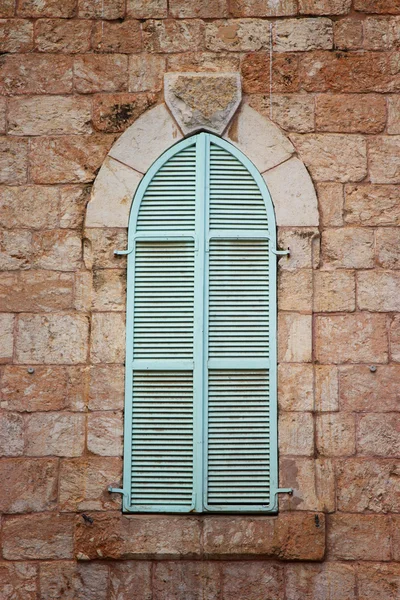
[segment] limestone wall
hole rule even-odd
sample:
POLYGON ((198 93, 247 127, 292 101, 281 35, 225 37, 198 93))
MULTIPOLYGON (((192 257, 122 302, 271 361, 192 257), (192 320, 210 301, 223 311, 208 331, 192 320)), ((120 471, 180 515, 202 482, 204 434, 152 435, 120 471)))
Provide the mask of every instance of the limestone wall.
MULTIPOLYGON (((394 0, 44 0, 0 0, 0 512, 0 599, 13 600, 335 600, 397 600, 400 594, 400 436, 398 411, 400 390, 400 2, 394 0), (294 487, 293 497, 281 497, 278 517, 121 516, 119 496, 108 494, 107 486, 121 484, 124 355, 125 259, 112 253, 126 246, 126 227, 84 226, 86 209, 98 171, 97 189, 122 202, 126 188, 116 186, 113 158, 105 158, 120 135, 153 107, 162 104, 164 72, 241 72, 244 106, 249 106, 278 126, 294 147, 266 178, 272 194, 284 200, 282 181, 304 194, 301 160, 309 171, 318 195, 319 224, 291 225, 288 207, 280 203, 279 244, 292 250, 290 258, 279 259, 279 333, 280 485, 294 487)), ((136 186, 140 176, 130 175, 129 185, 136 186)))

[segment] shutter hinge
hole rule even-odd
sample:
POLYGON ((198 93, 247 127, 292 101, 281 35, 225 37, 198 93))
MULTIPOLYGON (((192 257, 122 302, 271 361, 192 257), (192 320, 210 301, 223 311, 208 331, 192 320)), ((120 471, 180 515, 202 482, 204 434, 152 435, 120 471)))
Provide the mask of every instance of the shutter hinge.
POLYGON ((282 256, 286 255, 289 256, 290 254, 290 249, 288 246, 287 250, 280 250, 271 248, 271 252, 276 255, 278 256, 282 256))
POLYGON ((293 488, 278 488, 275 493, 278 494, 286 494, 293 495, 293 488))

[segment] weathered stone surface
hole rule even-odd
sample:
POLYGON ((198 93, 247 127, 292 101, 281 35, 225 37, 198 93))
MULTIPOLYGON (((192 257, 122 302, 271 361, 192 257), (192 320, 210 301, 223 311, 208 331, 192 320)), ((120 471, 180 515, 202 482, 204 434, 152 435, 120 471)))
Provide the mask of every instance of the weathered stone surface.
POLYGON ((159 515, 145 515, 125 517, 119 512, 112 512, 98 513, 93 514, 94 523, 88 526, 79 516, 76 520, 75 537, 75 551, 77 560, 110 559, 177 559, 182 557, 189 558, 201 555, 200 540, 200 522, 198 518, 186 515, 184 519, 175 516, 159 515))
POLYGON ((357 301, 358 307, 362 310, 367 310, 379 312, 395 312, 400 310, 400 273, 395 271, 367 271, 367 272, 357 272, 357 301))
POLYGON ((73 558, 73 516, 68 515, 46 514, 19 516, 8 518, 3 525, 3 556, 8 560, 35 559, 56 559, 73 558))
POLYGON ((400 405, 400 366, 393 364, 379 366, 375 372, 371 372, 368 366, 351 366, 341 368, 339 372, 340 386, 340 405, 342 410, 354 412, 388 412, 398 410, 400 405))
POLYGON ((62 600, 107 600, 108 593, 109 571, 108 565, 100 563, 77 564, 73 562, 61 561, 53 561, 51 562, 42 562, 40 569, 40 584, 41 600, 54 600, 57 598, 62 598, 62 600))
POLYGON ((62 456, 72 457, 81 456, 84 448, 85 434, 85 415, 78 413, 49 413, 33 413, 27 416, 25 425, 26 429, 26 454, 29 456, 62 456))
POLYGON ((35 366, 34 373, 28 373, 27 368, 23 366, 8 365, 4 368, 2 376, 1 407, 7 409, 21 412, 52 411, 62 410, 81 411, 85 409, 87 402, 86 393, 89 376, 88 367, 35 366))
POLYGON ((267 48, 270 38, 270 29, 269 22, 263 20, 251 19, 228 19, 230 20, 207 22, 205 32, 205 45, 208 50, 215 51, 257 51, 267 48))
POLYGON ((153 94, 135 94, 122 93, 118 94, 104 94, 95 96, 93 104, 93 125, 98 131, 113 132, 123 131, 136 120, 144 112, 156 102, 156 96, 153 94))
POLYGON ((15 320, 13 315, 9 314, 0 314, 0 363, 9 362, 12 360, 14 343, 14 332, 15 320))
POLYGON ((315 51, 303 55, 300 67, 300 76, 304 90, 316 92, 334 91, 340 93, 395 92, 400 89, 400 71, 398 63, 398 57, 395 52, 391 55, 386 52, 339 52, 315 51))
POLYGON ((278 285, 278 305, 280 310, 287 311, 300 311, 311 312, 312 308, 312 269, 303 269, 296 271, 283 270, 279 272, 278 285))
POLYGON ((35 460, 24 458, 22 459, 5 459, 0 462, 0 476, 7 493, 1 495, 0 502, 0 510, 4 513, 18 513, 47 511, 55 508, 57 499, 57 486, 58 468, 57 461, 53 459, 46 460, 35 460))
POLYGON ((370 50, 389 50, 398 49, 400 44, 400 21, 398 17, 387 18, 375 17, 367 17, 363 23, 363 48, 370 50))
POLYGON ((86 206, 89 200, 90 190, 91 190, 90 186, 80 185, 65 185, 60 188, 59 216, 60 218, 59 224, 61 228, 76 229, 82 230, 86 206))
POLYGON ((128 59, 126 55, 122 54, 100 55, 89 54, 76 57, 74 61, 74 84, 78 92, 83 93, 106 92, 113 92, 124 91, 127 89, 128 77, 128 59))
POLYGON ((288 19, 275 22, 273 50, 279 52, 308 51, 318 49, 331 49, 333 45, 333 37, 332 20, 324 18, 305 18, 301 19, 288 19))
POLYGON ((334 312, 343 311, 350 312, 355 310, 355 280, 354 273, 347 271, 316 271, 314 282, 314 311, 319 312, 334 312))
POLYGON ((324 412, 339 411, 339 386, 338 371, 335 366, 319 365, 315 365, 315 409, 319 412, 324 412))
POLYGON ((108 312, 109 313, 94 313, 92 319, 92 331, 91 358, 93 363, 123 363, 125 355, 125 329, 124 314, 108 312))
POLYGON ((1 99, 0 97, 0 133, 2 134, 6 133, 6 98, 2 97, 1 99))
MULTIPOLYGON (((235 597, 245 598, 247 600, 259 600, 260 596, 260 589, 265 598, 274 598, 274 600, 283 600, 284 596, 284 580, 283 565, 274 564, 267 561, 259 562, 242 562, 222 562, 222 578, 221 585, 222 593, 221 598, 224 600, 229 600, 235 597)), ((218 581, 214 582, 214 594, 208 589, 207 599, 214 600, 218 597, 218 581)), ((214 571, 217 565, 216 563, 208 563, 214 571)), ((198 599, 202 598, 200 587, 198 599)), ((211 573, 207 575, 211 579, 211 573)))
POLYGON ((268 118, 272 115, 272 120, 285 130, 301 133, 310 132, 314 130, 314 102, 312 98, 303 94, 289 94, 291 95, 274 94, 271 99, 268 95, 262 95, 256 94, 248 97, 247 100, 250 106, 268 118))
POLYGON ((400 319, 398 315, 394 315, 391 320, 389 333, 390 343, 390 355, 392 360, 396 362, 400 362, 400 319))
POLYGON ((59 0, 21 0, 18 5, 17 15, 30 18, 45 17, 54 17, 69 18, 74 16, 76 0, 66 0, 60 4, 59 0))
POLYGON ((109 493, 108 487, 113 484, 119 486, 122 475, 122 461, 118 458, 99 458, 92 457, 88 458, 66 459, 61 462, 60 474, 59 493, 60 510, 74 512, 92 510, 118 510, 122 501, 118 495, 109 493))
POLYGON ((311 349, 312 341, 311 326, 312 324, 311 315, 305 315, 293 313, 281 313, 279 317, 278 336, 278 360, 281 362, 311 362, 311 349))
POLYGON ((126 287, 126 270, 109 270, 103 269, 94 271, 93 276, 93 292, 92 309, 98 311, 120 311, 125 309, 126 287))
POLYGON ((282 495, 279 500, 280 510, 303 510, 329 512, 335 511, 335 481, 333 464, 330 459, 320 458, 316 459, 291 457, 281 457, 280 464, 280 486, 285 487, 289 487, 293 489, 293 495, 282 495))
POLYGON ((400 189, 398 185, 381 185, 361 184, 359 185, 345 185, 345 192, 344 217, 346 223, 371 226, 378 225, 400 225, 400 189))
POLYGON ((22 416, 16 413, 10 413, 2 412, 0 422, 0 456, 20 456, 23 454, 24 446, 24 422, 22 416))
POLYGON ((33 25, 30 21, 21 19, 0 19, 0 52, 4 53, 9 52, 26 52, 31 50, 33 46, 33 25))
POLYGON ((127 231, 120 229, 105 228, 97 228, 85 229, 86 236, 84 239, 84 261, 87 269, 108 268, 122 268, 126 267, 126 257, 113 254, 115 249, 121 250, 126 249, 127 241, 127 231))
POLYGON ((180 74, 166 74, 164 79, 165 83, 164 88, 165 100, 175 119, 183 132, 187 134, 203 128, 219 134, 223 132, 239 106, 241 99, 241 93, 240 74, 234 74, 213 73, 205 74, 178 73, 180 74))
POLYGON ((319 454, 323 456, 347 456, 355 454, 355 420, 353 415, 349 414, 335 412, 337 413, 322 414, 317 416, 316 425, 317 449, 319 454))
POLYGON ((90 375, 89 394, 88 398, 89 404, 89 409, 93 411, 98 410, 122 410, 124 401, 124 367, 116 365, 91 366, 90 375))
POLYGON ((158 19, 166 18, 168 14, 168 0, 127 0, 127 15, 132 18, 143 19, 155 18, 158 19))
POLYGON ((282 249, 290 249, 290 255, 282 257, 279 261, 279 268, 282 270, 292 270, 304 268, 310 268, 318 264, 318 256, 315 256, 316 246, 319 250, 319 234, 317 228, 286 228, 280 227, 278 231, 278 246, 282 249))
POLYGON ((68 56, 56 56, 52 55, 48 56, 33 54, 26 54, 22 55, 7 55, 0 66, 0 93, 9 95, 16 94, 60 94, 71 93, 72 89, 72 59, 68 56))
POLYGON ((253 16, 260 17, 266 17, 293 16, 297 14, 297 5, 296 0, 232 0, 230 7, 233 15, 238 16, 249 17, 253 16))
POLYGON ((278 398, 280 410, 287 411, 312 411, 314 407, 313 392, 313 369, 312 365, 304 364, 304 365, 285 363, 281 363, 278 369, 278 398))
POLYGON ((29 269, 31 265, 33 249, 32 246, 32 234, 28 231, 15 230, 17 231, 6 231, 0 232, 0 246, 2 251, 0 254, 0 269, 4 271, 23 269, 29 269))
POLYGON ((337 514, 330 516, 330 525, 328 529, 327 548, 329 557, 338 560, 377 560, 381 561, 390 560, 390 526, 389 521, 385 516, 377 515, 337 514))
POLYGON ((325 94, 321 94, 316 97, 316 129, 320 131, 358 133, 377 133, 382 132, 386 124, 386 102, 383 96, 370 94, 366 95, 356 94, 337 94, 333 95, 325 94))
POLYGON ((355 592, 356 586, 354 565, 348 564, 332 563, 317 565, 289 564, 286 570, 286 600, 356 600, 355 592))
POLYGON ((212 18, 220 18, 227 17, 229 14, 228 0, 201 0, 195 3, 188 3, 184 0, 170 0, 169 5, 170 16, 173 18, 192 18, 196 17, 209 19, 212 18))
POLYGON ((301 136, 297 134, 292 134, 291 138, 302 159, 310 171, 312 177, 319 181, 333 181, 346 182, 363 180, 367 173, 367 159, 366 142, 361 136, 336 134, 306 134, 301 136))
POLYGON ((206 556, 214 558, 234 558, 258 556, 258 558, 275 558, 283 560, 303 560, 316 561, 323 559, 325 548, 325 519, 323 514, 298 512, 289 513, 285 512, 276 517, 227 516, 211 517, 204 521, 204 552, 206 556))
POLYGON ((400 5, 398 0, 381 0, 377 3, 376 0, 355 0, 354 5, 355 10, 369 13, 398 14, 400 13, 400 5))
POLYGON ((52 314, 46 315, 24 314, 18 318, 18 329, 16 341, 16 357, 18 362, 24 364, 30 363, 37 364, 43 363, 48 364, 56 363, 65 364, 74 364, 86 362, 88 338, 88 320, 86 316, 71 314, 52 314))
POLYGON ((321 316, 316 316, 316 359, 322 363, 336 363, 341 364, 349 362, 371 362, 383 363, 387 362, 388 350, 388 345, 386 327, 386 320, 384 315, 375 315, 367 313, 357 313, 353 315, 321 316))
POLYGON ((370 178, 372 183, 400 183, 400 136, 383 136, 374 138, 369 140, 369 166, 370 178))
POLYGON ((294 148, 290 142, 281 132, 278 127, 250 107, 245 103, 236 114, 232 123, 228 131, 224 137, 230 142, 241 150, 256 166, 262 173, 267 170, 271 169, 291 157, 294 152, 294 148))
POLYGON ((172 72, 233 72, 238 72, 240 69, 240 55, 228 52, 185 52, 184 54, 168 55, 168 70, 172 72))
POLYGON ((279 447, 281 455, 312 456, 314 453, 314 423, 312 413, 306 412, 286 412, 280 414, 279 421, 279 447))
POLYGON ((112 412, 96 412, 88 415, 87 436, 87 449, 94 454, 102 456, 122 456, 123 417, 121 412, 116 411, 112 412))
MULTIPOLYGON (((249 53, 242 59, 243 93, 265 93, 269 94, 271 85, 270 70, 271 66, 269 53, 249 53)), ((289 93, 298 91, 300 86, 299 73, 299 55, 295 53, 279 53, 274 56, 272 63, 272 75, 273 89, 275 93, 289 93)))
POLYGON ((358 269, 367 268, 372 268, 374 265, 374 235, 373 230, 365 228, 353 228, 349 227, 340 229, 326 229, 322 235, 322 254, 323 264, 328 267, 341 268, 354 268, 358 269))
POLYGON ((399 561, 400 559, 400 519, 398 515, 394 515, 391 519, 392 529, 392 540, 393 548, 392 553, 394 561, 399 561))
POLYGON ((276 218, 278 226, 317 226, 319 222, 319 218, 316 193, 311 178, 303 163, 298 158, 294 157, 268 171, 264 174, 264 178, 272 197, 276 214, 276 218))
MULTIPOLYGON (((216 600, 220 597, 219 592, 221 588, 220 574, 220 570, 215 562, 196 561, 196 562, 181 561, 177 562, 169 561, 160 561, 155 564, 153 579, 153 596, 155 600, 184 600, 189 597, 195 600, 201 600, 206 597, 209 600, 216 600)), ((253 598, 250 594, 249 598, 253 598)))
POLYGON ((159 105, 144 113, 118 140, 110 150, 109 155, 113 158, 142 173, 146 172, 153 162, 168 148, 173 144, 180 140, 182 137, 175 122, 164 105, 159 105))
POLYGON ((15 0, 3 0, 2 4, 0 7, 0 16, 3 17, 10 17, 14 16, 15 10, 15 0))
POLYGON ((129 92, 138 92, 147 91, 156 92, 161 90, 163 86, 163 76, 166 69, 166 62, 165 57, 143 53, 138 55, 133 55, 129 57, 129 92))
POLYGON ((0 184, 17 185, 25 183, 27 180, 28 156, 28 144, 26 139, 15 139, 3 137, 0 137, 0 184))
POLYGON ((104 52, 130 54, 131 53, 140 52, 142 48, 141 30, 139 20, 131 20, 122 21, 104 21, 95 23, 93 34, 93 39, 92 43, 94 48, 97 52, 104 52))
POLYGON ((83 98, 55 96, 39 97, 15 98, 9 102, 8 121, 8 133, 14 135, 40 135, 79 134, 91 132, 91 104, 89 99, 83 98))
POLYGON ((400 512, 400 470, 397 460, 376 460, 369 459, 347 459, 337 465, 337 489, 338 507, 339 511, 356 513, 367 512, 381 513, 394 512, 400 512))
POLYGON ((99 18, 107 20, 113 20, 123 18, 125 14, 125 0, 78 0, 78 16, 85 18, 99 18))
POLYGON ((47 311, 69 309, 73 307, 74 280, 73 274, 63 273, 55 273, 43 271, 26 271, 21 273, 13 272, 6 272, 0 273, 0 311, 8 312, 47 311))
POLYGON ((142 27, 143 42, 145 49, 149 52, 156 52, 168 53, 189 51, 202 50, 204 43, 204 33, 205 25, 203 21, 198 19, 182 20, 150 20, 145 22, 142 27))
POLYGON ((334 48, 341 50, 356 50, 362 48, 363 28, 363 24, 360 20, 350 17, 346 18, 342 18, 334 23, 334 48))
POLYGON ((361 564, 357 567, 359 596, 360 600, 373 600, 379 598, 384 598, 387 600, 396 600, 400 594, 400 565, 393 563, 389 565, 383 564, 361 564))
POLYGON ((351 5, 351 0, 299 0, 299 8, 300 14, 331 15, 339 15, 346 14, 350 11, 351 5))
POLYGON ((400 269, 400 248, 399 244, 400 238, 400 230, 397 228, 391 228, 379 228, 376 232, 376 252, 377 264, 381 267, 388 269, 400 269))
POLYGON ((0 223, 1 227, 9 229, 25 228, 28 224, 30 229, 46 229, 56 227, 58 222, 58 215, 59 193, 58 188, 51 188, 43 186, 5 186, 0 189, 0 223))
MULTIPOLYGON (((139 598, 142 600, 153 600, 152 589, 151 568, 152 566, 150 562, 140 561, 131 561, 129 562, 110 564, 110 590, 111 596, 120 600, 132 600, 132 598, 139 598)), ((180 565, 188 567, 188 563, 177 563, 180 565)), ((188 575, 189 567, 185 572, 186 577, 188 575)), ((160 563, 163 564, 171 564, 169 563, 160 563)))
POLYGON ((388 104, 388 113, 387 132, 390 134, 400 134, 400 97, 392 95, 387 98, 388 104))
POLYGON ((389 457, 400 457, 400 423, 397 413, 392 413, 376 414, 372 413, 363 415, 359 419, 357 435, 357 445, 358 453, 362 455, 367 455, 389 457))
POLYGON ((53 230, 42 232, 38 232, 33 235, 33 243, 35 255, 33 263, 36 268, 57 270, 62 271, 77 271, 82 265, 82 241, 81 237, 77 232, 63 229, 61 230, 53 230))
POLYGON ((92 22, 79 19, 66 20, 62 19, 41 19, 36 22, 36 29, 35 48, 41 52, 60 52, 70 54, 86 52, 90 51, 91 39, 90 41, 92 22))
POLYGON ((96 173, 104 160, 116 136, 96 134, 88 136, 84 135, 74 136, 45 137, 32 140, 30 156, 31 166, 31 175, 34 182, 47 184, 62 183, 87 183, 93 181, 96 173))
POLYGON ((89 271, 81 271, 75 273, 75 288, 74 307, 77 311, 82 312, 90 312, 91 308, 92 298, 92 293, 93 273, 89 271))
POLYGON ((21 597, 24 600, 36 600, 37 580, 37 573, 38 567, 33 564, 18 562, 13 563, 0 561, 0 595, 1 597, 19 600, 21 597))

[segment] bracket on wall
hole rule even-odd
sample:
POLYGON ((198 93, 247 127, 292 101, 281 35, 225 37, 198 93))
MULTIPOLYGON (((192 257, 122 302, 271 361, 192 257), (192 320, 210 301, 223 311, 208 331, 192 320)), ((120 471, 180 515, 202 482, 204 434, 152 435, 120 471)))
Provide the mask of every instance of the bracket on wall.
POLYGON ((114 250, 114 254, 117 255, 126 255, 130 254, 133 250, 133 248, 129 248, 126 250, 114 250))
POLYGON ((278 488, 275 493, 278 494, 286 494, 293 495, 293 488, 278 488))
POLYGON ((271 247, 271 252, 276 255, 279 256, 285 256, 283 255, 289 256, 290 254, 290 248, 289 248, 286 250, 282 250, 272 249, 271 247))
POLYGON ((118 493, 124 496, 126 495, 123 489, 121 488, 115 488, 111 486, 108 487, 108 492, 111 493, 118 493))

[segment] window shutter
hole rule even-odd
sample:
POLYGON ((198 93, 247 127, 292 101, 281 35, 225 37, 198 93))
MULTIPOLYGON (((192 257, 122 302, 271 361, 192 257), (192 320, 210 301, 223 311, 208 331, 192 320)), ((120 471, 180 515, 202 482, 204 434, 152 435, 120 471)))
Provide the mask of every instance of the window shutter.
POLYGON ((271 252, 275 245, 275 225, 273 209, 266 186, 253 165, 233 146, 211 134, 201 133, 178 144, 159 159, 144 178, 133 204, 129 232, 128 284, 124 482, 124 510, 132 512, 263 512, 274 511, 277 483, 276 415, 276 324, 275 258, 271 252))

